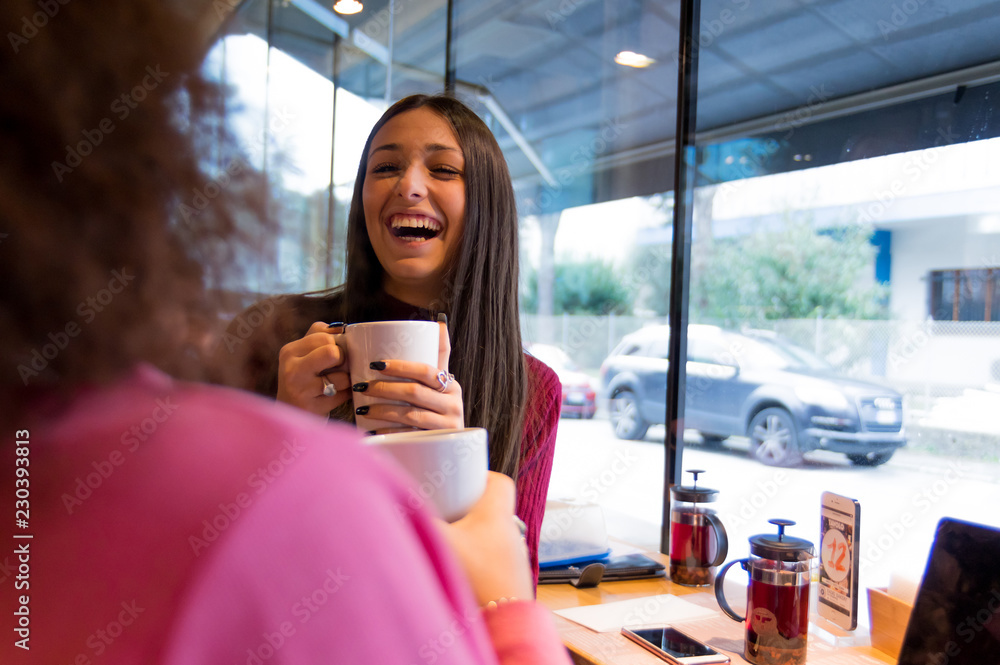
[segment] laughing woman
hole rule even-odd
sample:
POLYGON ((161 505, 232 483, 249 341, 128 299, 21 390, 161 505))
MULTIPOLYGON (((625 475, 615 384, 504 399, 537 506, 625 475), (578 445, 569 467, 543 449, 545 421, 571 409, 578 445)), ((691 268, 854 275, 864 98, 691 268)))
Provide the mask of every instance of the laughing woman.
POLYGON ((536 574, 538 540, 551 468, 562 390, 553 370, 523 353, 518 314, 518 222, 512 184, 503 154, 489 129, 468 107, 451 97, 418 95, 402 99, 387 110, 370 133, 359 166, 348 223, 346 284, 326 293, 280 297, 257 305, 246 316, 267 317, 251 338, 232 349, 246 371, 242 386, 319 415, 353 419, 351 396, 357 390, 403 402, 408 406, 372 405, 367 415, 408 427, 431 429, 470 426, 487 428, 490 439, 490 467, 517 480, 517 514, 527 525, 527 542, 536 574), (415 381, 353 383, 331 334, 341 329, 329 323, 409 319, 442 320, 442 354, 438 367, 387 359, 380 371, 388 377, 405 377, 415 381))

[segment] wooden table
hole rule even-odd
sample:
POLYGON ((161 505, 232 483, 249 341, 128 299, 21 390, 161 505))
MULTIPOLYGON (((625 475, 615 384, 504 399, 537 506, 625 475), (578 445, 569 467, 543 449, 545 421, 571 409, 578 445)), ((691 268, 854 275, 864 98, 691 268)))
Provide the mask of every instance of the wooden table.
MULTIPOLYGON (((547 584, 538 586, 537 599, 551 610, 613 602, 662 594, 689 596, 688 600, 707 606, 706 593, 712 593, 712 587, 685 587, 661 578, 639 580, 602 582, 597 587, 578 589, 568 584, 547 584)), ((593 665, 663 665, 664 662, 616 632, 600 633, 557 615, 553 615, 557 628, 575 663, 593 665)), ((811 635, 808 662, 819 664, 894 664, 895 660, 882 652, 870 647, 834 647, 824 643, 811 635)), ((741 665, 747 662, 742 658, 743 646, 743 626, 723 615, 718 618, 699 623, 699 632, 705 632, 695 636, 730 656, 734 665, 741 665)), ((667 558, 659 553, 644 553, 668 566, 667 558)))

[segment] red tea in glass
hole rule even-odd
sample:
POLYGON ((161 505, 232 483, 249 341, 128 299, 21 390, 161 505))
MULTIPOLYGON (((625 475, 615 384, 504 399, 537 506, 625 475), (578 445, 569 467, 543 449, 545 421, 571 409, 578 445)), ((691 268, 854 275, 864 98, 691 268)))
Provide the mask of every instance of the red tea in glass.
POLYGON ((760 665, 799 665, 805 662, 807 640, 809 596, 809 573, 781 568, 782 562, 769 561, 770 566, 755 567, 751 574, 751 582, 748 589, 745 654, 747 659, 760 665))

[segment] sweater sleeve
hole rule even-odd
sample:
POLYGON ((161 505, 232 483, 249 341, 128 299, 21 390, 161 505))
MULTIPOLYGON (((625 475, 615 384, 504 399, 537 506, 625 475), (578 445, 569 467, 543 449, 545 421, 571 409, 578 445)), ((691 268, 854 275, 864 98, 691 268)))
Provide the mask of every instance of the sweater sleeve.
POLYGON ((521 460, 517 482, 517 513, 527 526, 526 539, 530 555, 533 578, 537 585, 539 538, 551 472, 561 407, 562 393, 561 383, 553 370, 539 360, 526 355, 529 383, 528 398, 521 447, 521 460))
POLYGON ((513 602, 498 607, 494 610, 484 611, 485 623, 495 648, 500 665, 568 665, 571 661, 568 651, 562 644, 549 611, 538 602, 513 602))

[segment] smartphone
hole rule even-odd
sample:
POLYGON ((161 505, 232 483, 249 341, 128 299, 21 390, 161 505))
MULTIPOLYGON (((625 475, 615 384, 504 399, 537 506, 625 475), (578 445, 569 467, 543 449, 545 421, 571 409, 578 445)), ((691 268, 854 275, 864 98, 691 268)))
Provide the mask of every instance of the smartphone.
POLYGON ((854 630, 857 626, 859 581, 859 554, 858 537, 860 529, 860 506, 859 501, 829 492, 823 492, 821 500, 821 518, 820 561, 817 608, 819 615, 845 630, 854 630))
POLYGON ((622 634, 655 655, 668 662, 680 665, 695 665, 715 663, 727 663, 731 661, 729 657, 669 626, 639 626, 635 627, 622 627, 622 634))

